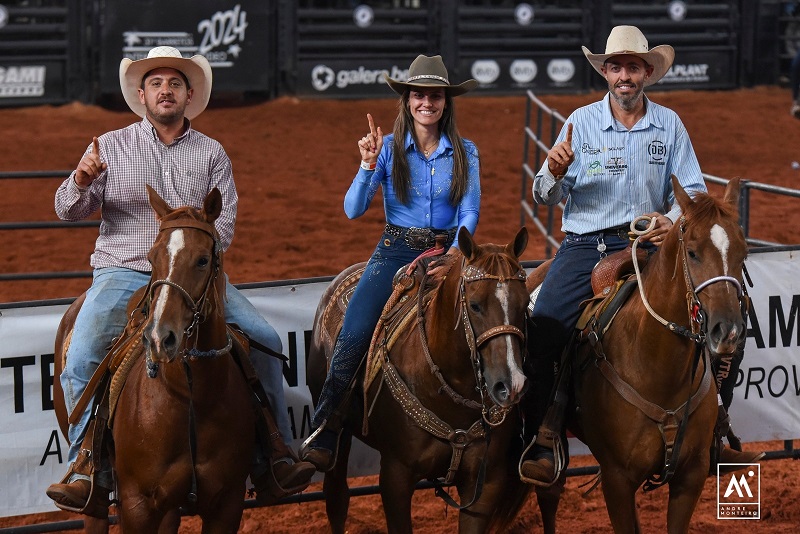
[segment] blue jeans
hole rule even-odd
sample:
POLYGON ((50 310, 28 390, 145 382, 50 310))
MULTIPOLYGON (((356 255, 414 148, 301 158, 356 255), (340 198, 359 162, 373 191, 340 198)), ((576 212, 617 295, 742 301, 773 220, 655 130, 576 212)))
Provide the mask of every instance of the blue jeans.
POLYGON ((581 313, 580 303, 594 295, 591 286, 591 273, 593 268, 602 257, 598 247, 602 240, 606 247, 605 254, 609 255, 625 248, 628 244, 628 239, 622 239, 616 235, 588 234, 581 235, 568 233, 563 240, 555 256, 538 294, 532 315, 534 327, 532 346, 536 348, 534 357, 547 355, 557 361, 581 313))
MULTIPOLYGON (((366 356, 373 333, 381 313, 393 290, 392 281, 397 271, 415 260, 423 252, 408 247, 403 238, 384 233, 369 261, 348 304, 343 323, 334 348, 329 369, 312 421, 312 427, 317 428, 336 410, 355 375, 361 360, 366 356)), ((450 242, 445 245, 446 251, 452 243, 450 242)))
MULTIPOLYGON (((128 300, 134 292, 148 283, 151 275, 124 268, 111 267, 94 270, 92 286, 87 290, 85 300, 76 318, 65 367, 60 377, 68 412, 72 412, 93 374, 103 359, 113 340, 123 329, 127 321, 126 308, 128 300)), ((278 352, 282 351, 282 343, 277 333, 246 298, 228 282, 227 286, 226 321, 236 323, 253 339, 278 352)), ((288 418, 288 412, 283 392, 282 362, 259 351, 252 351, 253 360, 268 396, 282 436, 287 444, 291 443, 291 428, 288 418)), ((87 409, 78 422, 69 427, 68 437, 71 443, 68 458, 69 464, 76 460, 84 438, 91 411, 87 409)))

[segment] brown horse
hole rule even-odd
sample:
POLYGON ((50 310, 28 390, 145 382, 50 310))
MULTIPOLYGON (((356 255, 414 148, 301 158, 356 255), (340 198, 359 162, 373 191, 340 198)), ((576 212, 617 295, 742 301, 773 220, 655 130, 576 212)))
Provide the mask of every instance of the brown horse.
MULTIPOLYGON (((160 221, 160 231, 148 257, 153 268, 149 285, 130 299, 147 309, 132 337, 136 343, 127 378, 117 397, 112 425, 113 445, 112 463, 116 474, 118 507, 122 529, 127 532, 178 532, 179 507, 202 516, 204 533, 236 533, 243 513, 245 484, 254 455, 256 415, 249 388, 231 353, 242 348, 227 330, 224 314, 225 278, 223 274, 222 255, 214 224, 222 209, 221 195, 216 188, 206 197, 203 208, 171 208, 148 186, 149 200, 160 221)), ((64 316, 57 335, 54 383, 58 386, 67 337, 82 300, 78 299, 64 316)), ((63 396, 55 392, 56 412, 63 432, 66 427, 66 412, 63 396)), ((106 521, 87 518, 87 529, 100 531, 107 527, 106 521)))
MULTIPOLYGON (((644 483, 645 491, 669 484, 667 530, 672 533, 686 532, 709 472, 710 450, 717 413, 716 390, 706 352, 721 355, 733 353, 746 331, 742 312, 743 298, 741 279, 748 246, 738 222, 739 179, 729 182, 722 201, 703 193, 690 198, 673 176, 675 196, 683 213, 638 276, 638 286, 602 335, 591 321, 578 344, 571 371, 575 405, 568 415, 569 427, 591 450, 601 469, 601 482, 611 523, 616 533, 640 532, 635 499, 636 490, 644 483)), ((530 278, 541 278, 541 273, 533 273, 530 278)))
MULTIPOLYGON (((455 486, 461 501, 460 532, 483 532, 512 520, 524 500, 524 494, 516 500, 506 497, 521 487, 509 454, 514 436, 519 434, 519 419, 515 408, 526 386, 521 364, 525 353, 525 310, 529 298, 524 284, 525 274, 518 260, 527 243, 527 230, 521 229, 510 245, 476 244, 468 231, 462 228, 459 233, 460 254, 452 256, 443 280, 429 284, 423 270, 401 274, 396 284, 412 286, 400 296, 397 287, 377 328, 365 375, 371 378, 362 403, 351 402, 336 466, 325 475, 324 487, 328 516, 333 532, 344 532, 349 500, 346 476, 352 433, 381 453, 380 488, 389 533, 412 531, 411 500, 417 481, 437 478, 455 486), (362 429, 363 406, 369 414, 362 429)), ((343 271, 323 294, 316 313, 309 362, 309 384, 315 403, 319 396, 349 293, 363 271, 364 263, 343 271)))

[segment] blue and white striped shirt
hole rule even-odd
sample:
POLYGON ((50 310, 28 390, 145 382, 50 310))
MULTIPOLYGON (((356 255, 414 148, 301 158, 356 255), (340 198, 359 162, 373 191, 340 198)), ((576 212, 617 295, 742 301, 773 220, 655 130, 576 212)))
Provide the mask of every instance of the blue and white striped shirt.
MULTIPOLYGON (((468 163, 467 190, 458 206, 453 206, 449 199, 453 167, 453 147, 447 135, 442 134, 437 148, 428 160, 415 146, 411 134, 407 132, 405 144, 411 179, 409 205, 401 204, 396 196, 391 177, 393 165, 393 133, 384 137, 383 146, 374 171, 359 170, 345 196, 344 209, 349 219, 357 218, 366 212, 379 186, 383 189, 385 218, 388 223, 403 227, 446 229, 464 226, 474 235, 478 223, 481 193, 479 156, 477 147, 467 139, 463 140, 468 163)), ((457 236, 452 246, 458 246, 457 236)))
POLYGON ((629 131, 612 117, 609 95, 602 100, 577 109, 567 118, 555 144, 566 138, 567 124, 573 123, 572 146, 576 157, 562 180, 556 180, 549 171, 547 159, 534 180, 533 195, 537 203, 553 205, 566 198, 561 231, 579 234, 590 233, 628 223, 640 215, 653 212, 663 213, 674 222, 680 217, 680 209, 675 200, 670 178, 673 173, 690 196, 706 190, 699 165, 685 126, 675 112, 651 101, 645 96, 645 114, 629 131))

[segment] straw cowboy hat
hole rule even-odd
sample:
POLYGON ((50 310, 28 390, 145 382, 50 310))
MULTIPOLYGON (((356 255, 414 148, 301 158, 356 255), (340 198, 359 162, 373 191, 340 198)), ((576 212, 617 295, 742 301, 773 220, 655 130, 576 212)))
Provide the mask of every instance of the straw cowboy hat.
POLYGON ((183 58, 181 52, 174 47, 166 46, 159 46, 150 50, 146 58, 134 61, 127 58, 122 59, 119 72, 121 89, 125 100, 132 111, 141 117, 145 117, 146 111, 145 105, 140 102, 138 92, 145 74, 150 71, 157 68, 173 68, 183 73, 186 77, 190 87, 194 92, 191 100, 185 109, 185 116, 190 120, 199 115, 206 107, 210 98, 212 82, 212 70, 207 59, 201 55, 195 55, 190 58, 183 58))
POLYGON ((435 88, 443 88, 452 96, 459 96, 475 88, 479 84, 476 80, 470 79, 458 85, 450 85, 447 70, 440 55, 430 57, 422 55, 418 55, 409 68, 407 78, 405 82, 390 78, 385 72, 383 75, 386 82, 396 93, 402 95, 408 87, 435 88))
POLYGON ((634 26, 616 26, 611 31, 608 38, 604 54, 593 54, 583 45, 582 50, 594 69, 602 75, 602 67, 608 58, 618 55, 636 55, 653 67, 653 73, 644 83, 645 87, 654 84, 664 76, 672 65, 675 53, 673 48, 668 45, 660 45, 648 50, 648 41, 640 30, 634 26))

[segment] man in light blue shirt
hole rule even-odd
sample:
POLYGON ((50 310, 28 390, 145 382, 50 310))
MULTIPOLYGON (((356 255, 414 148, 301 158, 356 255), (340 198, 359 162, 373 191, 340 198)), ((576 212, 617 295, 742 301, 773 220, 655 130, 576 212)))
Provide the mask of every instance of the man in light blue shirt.
MULTIPOLYGON (((665 75, 674 60, 674 49, 667 44, 648 49, 647 40, 637 27, 617 26, 610 31, 605 54, 593 54, 584 46, 583 51, 590 63, 607 81, 609 91, 602 100, 578 109, 569 116, 545 162, 533 182, 533 196, 537 203, 553 205, 565 200, 562 227, 565 236, 538 294, 532 316, 536 329, 531 354, 536 369, 551 369, 561 361, 561 353, 579 317, 581 302, 593 296, 590 282, 592 268, 604 256, 627 247, 630 222, 641 216, 649 216, 655 220, 653 228, 641 238, 644 248, 654 250, 680 215, 680 208, 675 201, 671 180, 673 173, 690 196, 706 190, 700 168, 685 126, 675 112, 653 102, 644 95, 644 88, 655 83, 665 75)), ((523 462, 521 472, 524 477, 544 485, 551 483, 555 475, 552 439, 562 429, 549 427, 553 418, 552 407, 537 435, 530 459, 523 462)), ((541 419, 549 400, 550 388, 542 388, 544 393, 529 399, 528 420, 541 419)), ((749 463, 753 458, 736 457, 732 463, 749 463)), ((526 437, 531 440, 534 429, 526 425, 526 437)))

